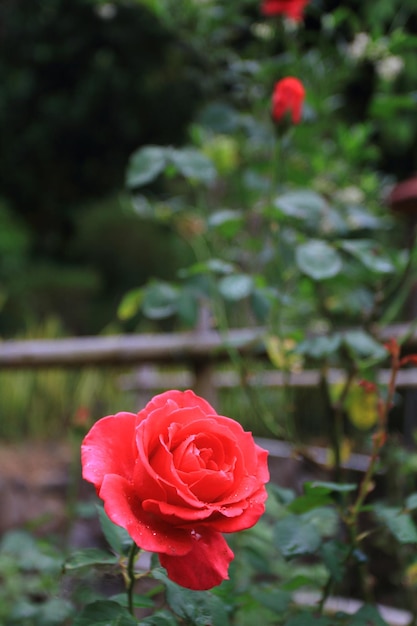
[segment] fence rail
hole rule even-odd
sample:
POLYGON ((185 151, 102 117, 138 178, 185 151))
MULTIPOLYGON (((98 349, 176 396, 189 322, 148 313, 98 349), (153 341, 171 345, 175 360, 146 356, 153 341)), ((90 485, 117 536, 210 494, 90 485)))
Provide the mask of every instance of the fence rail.
MULTIPOLYGON (((60 339, 15 340, 0 341, 0 369, 85 366, 92 365, 108 365, 123 366, 127 364, 154 363, 170 363, 177 362, 188 363, 205 359, 220 361, 229 357, 231 348, 240 354, 262 357, 266 356, 263 340, 267 329, 260 327, 251 328, 233 329, 223 333, 212 330, 195 330, 187 332, 127 335, 96 337, 76 337, 60 339)), ((377 333, 382 342, 390 338, 406 337, 410 326, 402 323, 386 327, 377 333)), ((417 347, 417 330, 407 336, 407 348, 417 347)))
MULTIPOLYGON (((230 359, 231 353, 258 359, 266 359, 267 355, 264 340, 266 329, 257 327, 230 330, 226 334, 203 328, 184 333, 166 333, 97 337, 77 337, 61 339, 17 340, 0 341, 0 370, 85 367, 89 366, 104 367, 142 366, 135 373, 120 375, 119 382, 123 390, 135 390, 138 394, 150 395, 158 389, 191 387, 215 406, 217 402, 216 394, 219 388, 235 387, 242 383, 239 373, 230 369, 215 370, 215 366, 230 359), (182 366, 184 370, 161 371, 156 366, 160 364, 182 366)), ((319 371, 311 370, 285 375, 281 372, 264 369, 261 373, 248 374, 245 383, 262 387, 316 387, 319 381, 319 371)), ((417 367, 399 372, 398 387, 407 389, 407 393, 411 395, 411 401, 406 409, 406 430, 410 431, 409 440, 416 424, 417 406, 416 401, 417 367)), ((377 335, 382 342, 392 338, 400 339, 407 337, 405 345, 408 350, 417 349, 417 332, 409 333, 409 325, 400 324, 387 327, 377 335)), ((272 447, 270 453, 274 458, 291 458, 294 453, 285 443, 269 442, 272 447)), ((349 469, 363 471, 364 459, 358 457, 346 464, 349 469)), ((342 370, 330 369, 327 374, 330 381, 337 381, 344 375, 342 370)), ((390 374, 387 370, 381 369, 378 374, 380 383, 386 383, 390 374)), ((321 463, 326 453, 325 449, 318 449, 316 461, 321 463)))
MULTIPOLYGON (((60 339, 10 340, 0 342, 0 369, 101 366, 117 366, 153 364, 176 364, 185 366, 188 371, 182 374, 183 380, 178 386, 191 386, 210 401, 216 402, 216 387, 238 385, 240 380, 236 372, 215 373, 214 365, 231 358, 231 353, 262 359, 267 357, 263 339, 267 331, 263 327, 235 329, 222 333, 203 327, 187 332, 91 337, 77 337, 60 339)), ((260 376, 249 379, 248 383, 263 386, 280 386, 284 385, 312 387, 318 383, 318 371, 307 371, 284 378, 280 372, 265 372, 260 376)), ((410 349, 417 346, 417 331, 410 332, 408 324, 396 324, 383 329, 377 334, 381 340, 407 337, 406 346, 410 349)), ((417 371, 402 372, 398 382, 400 386, 417 387, 417 371)), ((138 391, 143 387, 152 388, 176 386, 157 382, 148 376, 147 380, 135 380, 138 391)), ((386 377, 387 373, 381 372, 379 376, 386 377)), ((334 370, 331 376, 339 376, 334 370)))
POLYGON ((231 348, 242 354, 266 354, 261 340, 266 331, 260 327, 253 329, 235 329, 223 334, 215 331, 195 331, 176 333, 168 333, 91 337, 78 337, 61 339, 8 341, 0 342, 0 369, 9 368, 36 368, 56 366, 64 367, 96 365, 118 365, 135 364, 151 362, 155 363, 190 362, 204 359, 219 360, 226 359, 231 348))

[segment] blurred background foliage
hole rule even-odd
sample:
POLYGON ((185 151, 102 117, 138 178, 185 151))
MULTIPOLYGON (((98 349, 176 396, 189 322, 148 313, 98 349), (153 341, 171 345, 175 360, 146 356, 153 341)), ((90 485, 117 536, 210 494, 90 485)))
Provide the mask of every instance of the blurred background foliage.
MULTIPOLYGON (((6 337, 43 318, 47 310, 60 315, 68 332, 98 333, 114 318, 116 303, 129 286, 144 283, 149 276, 167 278, 187 261, 188 247, 160 225, 139 219, 123 199, 124 176, 129 155, 142 144, 182 145, 189 135, 190 124, 210 101, 226 102, 245 115, 242 123, 256 132, 256 115, 267 118, 272 82, 291 71, 304 81, 308 92, 307 121, 296 140, 305 162, 290 166, 293 182, 307 184, 315 177, 325 176, 327 162, 337 154, 341 170, 348 159, 351 182, 368 170, 368 186, 376 188, 371 176, 376 170, 396 178, 408 177, 416 168, 416 67, 413 60, 417 31, 417 11, 413 2, 377 0, 371 9, 361 2, 311 1, 303 28, 297 32, 262 18, 257 0, 228 3, 161 0, 104 2, 95 0, 3 0, 0 9, 0 125, 1 147, 0 190, 0 329, 6 337), (392 56, 402 59, 400 72, 392 68, 392 56), (319 133, 322 149, 311 152, 319 133)), ((224 135, 231 136, 227 116, 220 119, 224 135)), ((259 127, 259 143, 266 136, 259 127)))
MULTIPOLYGON (((311 0, 302 26, 262 18, 259 0, 228 2, 185 0, 3 0, 0 8, 0 335, 4 338, 15 336, 51 336, 192 327, 197 319, 196 300, 214 296, 218 325, 239 325, 267 320, 274 277, 286 287, 276 298, 295 325, 316 317, 319 298, 324 304, 314 321, 326 331, 330 317, 336 327, 348 322, 369 321, 388 309, 390 320, 405 314, 394 285, 383 306, 374 307, 370 296, 404 270, 407 256, 386 251, 387 242, 395 250, 405 245, 408 224, 393 220, 384 200, 391 185, 412 175, 417 169, 417 65, 417 10, 414 0, 376 0, 370 4, 359 1, 311 0), (277 154, 277 138, 270 119, 270 98, 274 83, 285 75, 296 75, 305 85, 307 94, 302 123, 291 131, 277 154), (324 265, 334 261, 333 275, 306 276, 303 272, 320 251, 324 265), (376 259, 372 248, 349 246, 345 241, 363 238, 378 241, 376 259), (318 247, 308 241, 316 237, 327 243, 318 247), (141 150, 153 145, 152 157, 141 150), (51 332, 50 319, 59 321, 51 332), (354 283, 356 298, 349 297, 354 283)), ((331 348, 321 345, 304 348, 307 360, 317 348, 322 356, 331 348)), ((293 340, 304 338, 291 329, 293 340)))

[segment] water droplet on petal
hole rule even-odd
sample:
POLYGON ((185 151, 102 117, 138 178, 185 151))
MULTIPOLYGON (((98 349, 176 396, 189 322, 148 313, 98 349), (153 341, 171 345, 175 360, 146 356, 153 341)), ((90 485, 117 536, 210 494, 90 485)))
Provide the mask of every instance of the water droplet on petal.
POLYGON ((198 533, 193 529, 191 532, 191 535, 193 539, 198 541, 199 540, 202 538, 202 535, 198 533))

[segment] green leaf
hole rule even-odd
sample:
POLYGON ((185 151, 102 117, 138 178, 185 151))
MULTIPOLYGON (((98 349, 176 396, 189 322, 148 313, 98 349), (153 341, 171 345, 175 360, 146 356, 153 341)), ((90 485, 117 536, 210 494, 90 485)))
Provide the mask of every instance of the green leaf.
POLYGON ((250 298, 250 302, 251 308, 257 320, 261 323, 266 323, 274 300, 276 299, 276 295, 269 287, 261 288, 253 288, 250 298))
POLYGON ((317 222, 320 216, 320 215, 327 205, 322 196, 311 190, 299 190, 281 195, 274 200, 274 204, 284 215, 304 220, 314 218, 317 222))
POLYGON ((156 281, 146 286, 142 307, 143 314, 150 319, 157 320, 166 318, 177 312, 178 289, 168 283, 160 281, 156 281))
POLYGON ((227 300, 235 302, 243 299, 247 297, 251 294, 253 287, 253 278, 246 274, 233 274, 224 277, 219 280, 219 290, 222 296, 227 300))
POLYGON ((302 515, 303 523, 311 526, 315 528, 320 536, 321 537, 329 537, 336 534, 339 526, 339 517, 334 507, 324 506, 314 508, 306 512, 302 515))
MULTIPOLYGON (((138 594, 133 594, 133 606, 137 608, 153 608, 155 604, 153 600, 146 596, 138 594)), ((128 605, 128 599, 127 594, 125 592, 118 594, 114 595, 109 598, 111 601, 116 602, 122 606, 127 607, 128 605)))
POLYGON ((338 252, 326 242, 321 240, 311 240, 296 247, 296 261, 299 269, 308 276, 316 281, 327 279, 335 276, 342 270, 342 261, 338 252))
POLYGON ((311 494, 315 493, 324 495, 336 492, 337 493, 342 493, 354 491, 357 487, 357 485, 353 483, 338 483, 326 481, 312 481, 304 483, 304 489, 306 493, 311 494))
POLYGON ((313 613, 306 611, 302 611, 295 616, 287 620, 283 626, 335 626, 335 620, 322 616, 317 615, 313 613))
POLYGON ((14 626, 22 624, 48 626, 62 626, 62 624, 73 623, 69 621, 74 612, 74 606, 69 601, 58 598, 51 598, 41 602, 42 603, 28 602, 23 598, 15 604, 9 616, 11 621, 6 623, 14 626))
POLYGON ((311 493, 309 494, 305 494, 298 497, 289 504, 287 508, 288 511, 299 514, 309 511, 314 508, 327 505, 332 503, 332 499, 326 494, 315 494, 311 493))
POLYGON ((198 121, 201 125, 217 133, 228 133, 232 132, 237 128, 239 121, 239 113, 229 105, 220 101, 211 103, 204 108, 200 114, 198 121))
POLYGON ((177 302, 177 313, 180 319, 189 327, 195 327, 197 323, 199 314, 199 303, 194 290, 185 288, 180 291, 177 302))
POLYGON ((138 622, 126 609, 116 602, 99 600, 86 606, 74 620, 71 626, 137 626, 138 622))
POLYGON ((408 496, 406 500, 406 509, 409 510, 416 510, 417 508, 417 493, 413 493, 408 496))
POLYGON ((116 554, 127 554, 132 546, 132 540, 126 530, 112 522, 107 515, 102 506, 97 505, 97 508, 101 529, 107 541, 116 554))
POLYGON ((116 565, 118 562, 118 557, 103 550, 96 548, 85 548, 85 549, 77 551, 70 555, 66 560, 64 564, 64 571, 70 571, 87 567, 116 565))
POLYGON ((335 334, 330 336, 315 337, 301 342, 296 348, 296 352, 306 355, 316 359, 321 359, 333 355, 339 348, 341 344, 341 338, 340 334, 335 334))
POLYGON ((3 535, 0 541, 0 553, 13 557, 13 561, 24 571, 31 571, 58 574, 62 566, 62 556, 52 551, 50 547, 42 546, 32 535, 25 531, 21 530, 10 530, 3 535))
POLYGON ((179 270, 179 274, 180 278, 185 278, 196 275, 201 274, 210 274, 208 273, 221 274, 226 275, 231 273, 235 270, 235 266, 220 259, 216 258, 212 258, 206 261, 195 263, 189 267, 179 270))
POLYGON ((139 187, 154 181, 165 169, 167 162, 167 149, 159 146, 145 146, 134 153, 130 158, 127 169, 126 182, 127 187, 131 189, 139 187))
POLYGON ((317 581, 305 575, 300 574, 295 576, 289 580, 281 584, 281 589, 288 591, 295 591, 303 587, 314 587, 317 583, 317 581))
POLYGON ((295 492, 291 489, 282 487, 273 483, 268 483, 268 492, 276 498, 279 503, 286 505, 293 501, 296 497, 295 492))
POLYGON ((361 240, 354 240, 344 241, 339 244, 341 248, 359 260, 365 267, 373 272, 380 274, 387 274, 392 273, 395 269, 394 265, 388 257, 384 255, 380 247, 372 240, 363 239, 361 240))
POLYGON ((342 582, 346 573, 346 567, 345 563, 349 553, 350 547, 337 540, 333 539, 323 543, 320 549, 320 554, 324 564, 332 577, 337 582, 342 582))
POLYGON ((390 531, 399 542, 403 544, 413 543, 413 544, 417 543, 417 529, 410 515, 398 507, 387 507, 380 505, 374 507, 374 511, 377 517, 390 531))
POLYGON ((389 120, 396 116, 400 115, 401 111, 414 111, 416 104, 414 94, 389 94, 379 93, 374 96, 370 109, 368 113, 371 119, 375 117, 389 120))
POLYGON ((292 596, 286 591, 284 591, 273 586, 269 588, 265 587, 254 587, 251 592, 251 596, 263 606, 278 614, 284 613, 288 608, 292 596))
POLYGON ((139 626, 179 626, 178 622, 173 614, 165 610, 161 610, 154 613, 150 616, 145 618, 140 621, 139 626))
POLYGON ((373 231, 380 230, 387 227, 386 220, 380 218, 367 212, 365 207, 353 205, 346 207, 347 215, 347 223, 351 230, 369 230, 373 231))
POLYGON ((193 181, 209 184, 215 180, 216 176, 216 171, 212 162, 208 157, 201 152, 193 148, 184 148, 180 150, 171 149, 169 153, 169 160, 184 177, 193 181))
POLYGON ((386 358, 387 354, 386 349, 368 333, 362 330, 352 330, 343 333, 343 342, 351 352, 354 358, 370 358, 379 360, 386 358))
POLYGON ((277 522, 274 529, 274 538, 275 544, 285 558, 291 558, 315 553, 321 542, 321 538, 315 527, 300 516, 289 514, 277 522))
POLYGON ((208 221, 208 225, 215 230, 222 236, 228 239, 233 239, 236 235, 243 225, 244 221, 241 211, 227 209, 223 209, 215 212, 211 215, 208 221))
POLYGON ((136 288, 126 293, 123 297, 118 307, 117 314, 120 320, 124 321, 129 319, 136 315, 140 309, 143 301, 144 296, 144 292, 143 288, 136 288))
POLYGON ((166 593, 167 601, 170 607, 175 614, 187 623, 197 626, 207 626, 208 623, 212 626, 229 626, 229 621, 225 606, 219 597, 208 591, 193 591, 180 586, 169 580, 165 572, 162 568, 156 568, 151 571, 154 578, 163 582, 166 587, 166 593))
POLYGON ((382 618, 378 611, 376 607, 369 605, 363 605, 354 615, 349 618, 349 626, 388 626, 387 622, 382 618))

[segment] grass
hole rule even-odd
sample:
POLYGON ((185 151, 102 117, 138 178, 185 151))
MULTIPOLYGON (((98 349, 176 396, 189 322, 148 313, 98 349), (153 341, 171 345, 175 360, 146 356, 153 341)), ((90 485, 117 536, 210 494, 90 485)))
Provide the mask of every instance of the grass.
MULTIPOLYGON (((0 370, 0 441, 11 442, 65 439, 75 427, 86 431, 92 423, 103 416, 120 411, 137 411, 143 408, 146 398, 165 389, 144 391, 143 399, 139 399, 138 392, 124 389, 120 378, 133 370, 116 367, 96 367, 54 368, 0 370)), ((239 385, 234 388, 219 389, 217 411, 238 420, 245 429, 258 436, 273 436, 291 440, 297 439, 296 426, 294 419, 294 394, 289 390, 256 386, 246 387, 239 385)), ((42 325, 32 328, 17 339, 56 339, 64 335, 60 322, 55 318, 49 318, 42 325)), ((250 363, 251 373, 261 374, 265 364, 250 363)))
MULTIPOLYGON (((93 421, 105 415, 121 410, 135 410, 134 399, 118 387, 118 377, 121 373, 120 368, 85 368, 72 369, 58 368, 14 370, 0 370, 0 440, 7 441, 38 440, 62 439, 74 426, 88 426, 93 421)), ((59 322, 52 317, 39 327, 33 328, 18 339, 55 338, 63 336, 59 322)))

